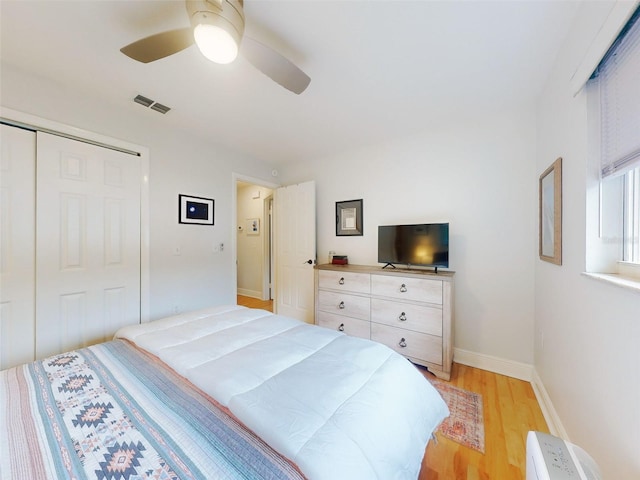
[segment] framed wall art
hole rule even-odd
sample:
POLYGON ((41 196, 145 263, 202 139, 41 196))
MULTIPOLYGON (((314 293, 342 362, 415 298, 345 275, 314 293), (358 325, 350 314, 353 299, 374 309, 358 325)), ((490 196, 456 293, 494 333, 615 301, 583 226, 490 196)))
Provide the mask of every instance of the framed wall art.
POLYGON ((539 179, 539 255, 540 259, 558 265, 562 265, 562 158, 560 157, 550 166, 543 172, 539 179))
POLYGON ((363 202, 362 198, 357 200, 353 200, 336 202, 336 236, 363 236, 363 202))
POLYGON ((259 235, 260 233, 260 219, 258 218, 250 218, 252 219, 247 219, 246 231, 247 235, 259 235))
POLYGON ((179 194, 179 223, 184 224, 210 225, 214 225, 214 199, 205 198, 179 194))

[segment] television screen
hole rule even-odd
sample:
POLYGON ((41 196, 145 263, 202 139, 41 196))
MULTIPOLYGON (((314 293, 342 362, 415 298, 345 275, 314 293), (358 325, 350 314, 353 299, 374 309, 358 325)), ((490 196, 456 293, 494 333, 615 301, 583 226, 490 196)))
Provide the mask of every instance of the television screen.
POLYGON ((449 223, 434 223, 432 224, 397 225, 378 226, 378 262, 388 264, 401 264, 419 266, 428 266, 448 268, 449 264, 449 223))

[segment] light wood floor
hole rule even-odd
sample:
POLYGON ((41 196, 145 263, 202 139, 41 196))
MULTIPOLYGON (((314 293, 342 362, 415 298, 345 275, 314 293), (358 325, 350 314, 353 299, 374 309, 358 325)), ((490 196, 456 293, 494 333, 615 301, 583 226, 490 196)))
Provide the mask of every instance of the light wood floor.
POLYGON ((485 439, 485 454, 462 446, 438 434, 438 443, 430 442, 427 448, 419 480, 474 480, 478 479, 513 480, 524 480, 526 475, 525 444, 528 430, 549 431, 530 383, 483 370, 454 363, 451 381, 455 386, 479 393, 483 396, 485 439))
MULTIPOLYGON (((451 381, 453 385, 482 394, 484 408, 485 454, 462 446, 438 434, 438 443, 430 442, 426 451, 419 480, 524 480, 526 475, 525 446, 527 431, 532 430, 549 431, 530 383, 483 370, 454 363, 451 381)), ((272 311, 272 303, 238 295, 238 304, 272 311)), ((432 375, 421 369, 426 376, 432 375)))
POLYGON ((240 305, 252 308, 257 308, 267 310, 273 312, 273 300, 263 300, 255 298, 245 296, 237 295, 237 304, 240 305))

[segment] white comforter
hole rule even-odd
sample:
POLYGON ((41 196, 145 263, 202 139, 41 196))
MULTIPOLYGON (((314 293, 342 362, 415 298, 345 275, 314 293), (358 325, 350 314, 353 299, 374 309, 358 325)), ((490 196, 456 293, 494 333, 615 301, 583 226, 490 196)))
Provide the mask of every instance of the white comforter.
POLYGON ((222 404, 275 449, 296 463, 309 479, 414 479, 418 476, 426 445, 433 431, 449 413, 440 395, 413 365, 404 358, 381 344, 349 336, 265 311, 236 306, 222 306, 121 329, 115 337, 125 338, 156 355, 178 372, 222 404))

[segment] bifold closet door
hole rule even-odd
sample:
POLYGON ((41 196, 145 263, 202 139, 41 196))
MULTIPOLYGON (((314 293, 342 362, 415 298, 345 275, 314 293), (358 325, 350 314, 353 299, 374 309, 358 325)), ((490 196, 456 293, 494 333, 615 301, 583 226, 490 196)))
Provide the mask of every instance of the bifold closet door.
POLYGON ((103 341, 110 340, 119 327, 140 322, 140 193, 141 165, 139 157, 78 141, 37 132, 37 165, 36 308, 36 357, 39 358, 103 341))
POLYGON ((0 369, 5 369, 34 360, 35 310, 34 300, 35 292, 34 262, 35 246, 35 187, 36 137, 35 132, 0 124, 0 144, 1 148, 0 173, 0 369))

